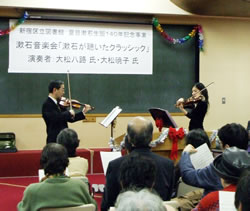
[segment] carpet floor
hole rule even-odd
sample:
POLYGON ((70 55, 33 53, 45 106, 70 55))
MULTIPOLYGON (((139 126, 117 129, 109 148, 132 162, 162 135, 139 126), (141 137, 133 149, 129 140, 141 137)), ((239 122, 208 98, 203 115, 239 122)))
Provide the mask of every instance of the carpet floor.
MULTIPOLYGON (((0 211, 16 211, 17 204, 22 200, 24 190, 29 184, 38 182, 38 177, 4 177, 0 178, 0 211)), ((90 186, 92 186, 92 184, 105 184, 105 176, 102 174, 89 174, 87 176, 89 180, 90 186)), ((102 198, 102 193, 98 193, 94 194, 94 197, 97 202, 98 206, 98 210, 100 210, 100 206, 102 198)))

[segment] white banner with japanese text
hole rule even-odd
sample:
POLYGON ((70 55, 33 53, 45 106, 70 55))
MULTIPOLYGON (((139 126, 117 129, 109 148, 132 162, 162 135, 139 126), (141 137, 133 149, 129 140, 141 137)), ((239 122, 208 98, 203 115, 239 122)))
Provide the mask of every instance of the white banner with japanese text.
MULTIPOLYGON (((152 74, 153 38, 151 25, 123 24, 99 23, 51 21, 45 21, 29 20, 20 25, 13 31, 9 34, 9 73, 64 73, 69 70, 71 73, 104 74, 152 74)), ((15 23, 16 20, 10 20, 10 26, 15 23)))

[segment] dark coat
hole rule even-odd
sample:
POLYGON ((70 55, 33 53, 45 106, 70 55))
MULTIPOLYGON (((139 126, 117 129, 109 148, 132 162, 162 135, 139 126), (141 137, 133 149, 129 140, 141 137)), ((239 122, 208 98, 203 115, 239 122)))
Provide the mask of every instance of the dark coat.
POLYGON ((59 108, 55 103, 49 96, 46 101, 44 103, 42 107, 42 116, 46 124, 47 130, 46 128, 47 134, 47 143, 56 142, 57 135, 58 135, 61 130, 68 127, 68 126, 67 122, 73 122, 85 119, 85 117, 82 112, 76 113, 74 119, 72 119, 70 112, 65 108, 59 108))
MULTIPOLYGON (((174 182, 174 162, 169 159, 158 155, 153 152, 148 148, 142 148, 140 149, 134 149, 131 154, 135 152, 150 158, 155 161, 157 167, 156 178, 154 188, 155 190, 160 196, 164 201, 170 200, 172 193, 173 186, 174 182)), ((109 207, 114 206, 117 197, 121 190, 119 179, 120 171, 120 166, 123 161, 127 155, 122 157, 121 157, 114 160, 109 163, 106 175, 106 183, 103 196, 101 207, 101 211, 108 211, 109 207)))

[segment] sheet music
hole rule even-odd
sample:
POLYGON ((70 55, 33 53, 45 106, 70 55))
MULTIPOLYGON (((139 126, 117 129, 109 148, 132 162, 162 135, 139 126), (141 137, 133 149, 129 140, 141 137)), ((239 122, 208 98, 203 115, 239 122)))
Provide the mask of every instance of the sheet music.
POLYGON ((205 167, 209 165, 214 159, 212 153, 209 149, 206 143, 205 143, 197 148, 196 147, 197 152, 193 153, 190 154, 190 158, 193 165, 195 169, 200 169, 205 167))
POLYGON ((106 173, 108 166, 109 162, 117 158, 121 157, 121 153, 120 151, 118 152, 105 152, 101 151, 100 153, 102 162, 103 169, 104 171, 104 175, 106 175, 106 173))
POLYGON ((219 210, 222 211, 236 211, 236 209, 234 205, 235 197, 234 199, 235 195, 235 192, 223 191, 219 191, 219 210))
POLYGON ((115 119, 122 110, 119 106, 116 106, 108 115, 100 124, 104 126, 104 127, 108 127, 111 122, 115 119))

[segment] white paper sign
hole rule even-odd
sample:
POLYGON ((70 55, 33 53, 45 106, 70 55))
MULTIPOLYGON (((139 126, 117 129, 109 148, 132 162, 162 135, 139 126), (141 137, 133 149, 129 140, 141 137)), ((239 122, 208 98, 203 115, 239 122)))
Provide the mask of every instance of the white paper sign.
POLYGON ((223 191, 219 191, 219 205, 220 211, 236 211, 236 209, 234 205, 235 197, 234 199, 235 195, 235 192, 223 191))
POLYGON ((103 169, 104 171, 104 175, 106 175, 106 173, 108 166, 109 162, 117 158, 121 157, 121 152, 105 152, 101 151, 100 153, 102 162, 103 169))
MULTIPOLYGON (((9 73, 64 73, 68 70, 72 73, 107 74, 152 74, 152 51, 153 47, 152 40, 152 25, 122 24, 100 23, 72 22, 56 21, 49 21, 29 20, 20 25, 13 31, 9 34, 9 73)), ((16 22, 16 20, 10 20, 10 26, 16 22)))

